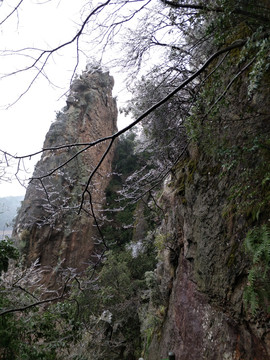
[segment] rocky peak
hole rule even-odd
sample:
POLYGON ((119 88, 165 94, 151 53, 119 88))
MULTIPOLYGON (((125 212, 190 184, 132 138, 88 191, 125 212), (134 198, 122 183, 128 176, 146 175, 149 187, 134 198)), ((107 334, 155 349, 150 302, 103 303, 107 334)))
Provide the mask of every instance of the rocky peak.
POLYGON ((94 147, 88 148, 87 144, 99 138, 110 135, 116 131, 117 111, 116 102, 112 95, 114 81, 108 72, 104 73, 100 71, 85 71, 81 76, 76 78, 72 83, 65 107, 58 113, 47 134, 43 148, 47 150, 44 151, 40 161, 36 165, 32 180, 29 185, 14 227, 14 235, 24 249, 28 266, 38 259, 41 266, 49 269, 45 282, 53 286, 56 279, 55 273, 50 270, 58 268, 71 268, 82 271, 89 265, 97 235, 92 212, 98 214, 103 202, 104 191, 108 183, 113 153, 112 151, 104 161, 98 172, 93 178, 90 188, 92 203, 89 202, 89 198, 84 201, 83 209, 78 216, 78 210, 82 199, 81 195, 85 188, 89 177, 105 150, 108 143, 102 143, 94 147), (52 149, 66 144, 71 145, 66 148, 52 149))

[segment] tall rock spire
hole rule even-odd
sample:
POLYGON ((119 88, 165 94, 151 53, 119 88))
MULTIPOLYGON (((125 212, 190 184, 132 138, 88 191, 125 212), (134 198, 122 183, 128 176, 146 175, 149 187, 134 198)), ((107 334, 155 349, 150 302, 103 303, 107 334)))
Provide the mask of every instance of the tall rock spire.
MULTIPOLYGON (((109 153, 94 177, 90 188, 91 204, 88 197, 84 202, 82 211, 78 214, 78 210, 82 200, 81 196, 87 183, 89 176, 104 152, 108 144, 105 142, 88 149, 75 156, 79 152, 87 147, 86 145, 71 146, 57 150, 48 150, 44 151, 40 161, 36 165, 32 180, 27 189, 26 194, 14 226, 14 235, 23 246, 28 266, 35 261, 39 262, 41 266, 49 270, 43 281, 48 285, 54 286, 58 269, 72 268, 79 272, 83 271, 88 265, 93 255, 94 245, 97 239, 97 230, 94 223, 93 209, 97 217, 103 202, 105 189, 108 183, 113 153, 109 153)), ((112 95, 113 79, 108 72, 104 73, 100 71, 86 71, 72 83, 66 106, 57 115, 57 119, 52 124, 46 136, 43 148, 49 149, 68 144, 86 144, 98 139, 112 134, 116 131, 117 111, 116 102, 112 95)))

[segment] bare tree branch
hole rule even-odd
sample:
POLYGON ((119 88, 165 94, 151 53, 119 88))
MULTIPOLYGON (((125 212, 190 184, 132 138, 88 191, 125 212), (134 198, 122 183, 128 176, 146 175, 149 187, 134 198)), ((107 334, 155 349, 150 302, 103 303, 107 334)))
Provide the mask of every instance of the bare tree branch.
POLYGON ((111 137, 111 140, 107 148, 103 154, 101 158, 96 166, 93 170, 88 179, 88 181, 82 194, 81 206, 80 206, 78 214, 79 212, 80 214, 84 201, 85 195, 88 191, 88 188, 90 184, 93 177, 100 167, 102 163, 106 157, 110 150, 115 140, 119 135, 116 135, 120 132, 117 133, 111 137))
MULTIPOLYGON (((84 152, 91 147, 92 147, 96 144, 92 143, 89 143, 85 148, 79 151, 74 155, 64 162, 55 168, 50 171, 50 172, 38 177, 33 177, 29 180, 31 181, 37 179, 42 179, 48 177, 52 175, 57 171, 62 168, 74 159, 78 157, 78 155, 79 155, 84 152)), ((72 146, 78 146, 76 145, 72 145, 70 146, 64 146, 61 148, 69 148, 72 146)))
POLYGON ((100 227, 99 224, 99 223, 95 214, 95 213, 92 200, 92 196, 90 191, 87 191, 89 195, 89 199, 92 215, 94 219, 94 222, 96 226, 101 237, 102 242, 105 247, 106 250, 110 249, 109 248, 106 242, 100 227))
MULTIPOLYGON (((17 103, 30 89, 39 76, 41 75, 49 59, 52 55, 60 50, 65 47, 72 44, 76 41, 77 65, 78 63, 78 49, 79 39, 91 17, 92 17, 97 13, 108 5, 112 0, 107 0, 107 1, 99 5, 90 12, 83 22, 80 28, 71 40, 61 44, 53 49, 47 50, 41 50, 39 57, 35 58, 33 63, 26 67, 22 69, 12 72, 7 75, 3 76, 2 78, 9 76, 15 75, 19 73, 27 71, 34 68, 38 68, 38 71, 27 87, 18 97, 13 103, 8 106, 8 108, 17 103), (43 61, 41 66, 39 69, 38 64, 41 61, 43 61)), ((74 72, 75 71, 77 66, 76 64, 74 72)))
POLYGON ((97 6, 87 15, 74 36, 69 40, 51 49, 26 48, 19 50, 12 50, 12 54, 20 52, 25 56, 34 59, 29 65, 2 76, 4 78, 19 74, 20 73, 35 69, 36 73, 21 94, 11 103, 7 105, 7 109, 15 104, 31 89, 33 85, 40 76, 40 75, 44 75, 48 81, 48 77, 43 72, 49 60, 54 53, 57 53, 64 48, 76 42, 76 62, 71 75, 70 82, 72 82, 79 64, 79 57, 80 49, 79 45, 80 39, 83 34, 86 27, 92 18, 97 15, 110 4, 116 6, 116 10, 111 12, 105 19, 103 17, 101 25, 97 23, 95 28, 90 32, 93 33, 99 27, 103 32, 95 39, 99 45, 105 41, 103 53, 109 42, 115 35, 115 30, 118 26, 120 28, 123 24, 130 21, 152 1, 152 0, 147 1, 143 0, 129 1, 125 0, 118 3, 111 0, 107 0, 97 6), (130 14, 126 15, 122 15, 122 18, 118 19, 121 8, 133 2, 138 3, 143 2, 144 4, 130 14), (27 53, 27 51, 38 51, 40 54, 35 57, 27 53), (113 19, 115 15, 116 19, 113 19))
POLYGON ((38 300, 38 298, 33 294, 26 289, 19 285, 13 284, 13 287, 16 288, 17 288, 24 292, 28 295, 32 297, 36 300, 38 300))
POLYGON ((20 0, 20 1, 17 5, 11 12, 10 14, 5 17, 7 18, 5 18, 0 22, 0 26, 5 22, 6 22, 7 19, 12 16, 13 13, 16 12, 20 5, 22 4, 23 0, 20 0))
POLYGON ((68 279, 65 283, 64 287, 60 296, 49 299, 41 300, 31 304, 16 308, 4 310, 5 311, 0 312, 0 316, 2 316, 11 313, 17 312, 21 312, 31 308, 37 306, 51 302, 57 301, 63 298, 64 295, 67 288, 67 285, 70 279, 68 279))

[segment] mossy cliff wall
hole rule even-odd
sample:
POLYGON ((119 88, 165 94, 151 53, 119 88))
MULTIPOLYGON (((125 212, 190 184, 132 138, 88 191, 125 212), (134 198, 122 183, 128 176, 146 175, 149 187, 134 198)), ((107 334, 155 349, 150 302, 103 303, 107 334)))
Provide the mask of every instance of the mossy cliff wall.
MULTIPOLYGON (((17 217, 14 229, 14 235, 18 240, 25 253, 27 266, 38 259, 41 266, 49 270, 45 280, 46 284, 53 284, 55 280, 55 273, 60 269, 73 268, 77 271, 83 271, 89 264, 94 247, 96 231, 91 213, 91 207, 87 195, 82 210, 78 216, 78 213, 81 197, 91 172, 95 167, 106 148, 107 143, 102 143, 83 152, 51 175, 40 180, 34 180, 29 184, 24 201, 17 217)), ((110 135, 116 131, 117 111, 116 102, 112 95, 113 79, 109 74, 98 71, 85 72, 73 81, 65 107, 57 115, 57 119, 52 124, 46 137, 43 148, 51 148, 67 144, 88 143, 102 137, 110 135)), ((77 146, 53 151, 44 151, 40 161, 36 165, 33 177, 39 177, 47 174, 60 166, 86 146, 77 146)), ((92 203, 97 217, 98 211, 103 202, 104 193, 109 177, 113 152, 111 152, 102 164, 91 185, 92 203)))
MULTIPOLYGON (((270 123, 269 72, 252 96, 248 96, 248 78, 246 73, 239 79, 228 95, 226 101, 220 104, 214 115, 203 119, 198 116, 192 119, 194 123, 190 124, 196 136, 190 145, 186 155, 178 164, 166 182, 160 200, 166 214, 159 232, 164 236, 164 249, 156 271, 156 277, 161 291, 167 299, 162 305, 165 309, 162 316, 157 312, 158 323, 156 327, 145 357, 150 360, 165 358, 169 351, 174 351, 178 360, 192 360, 196 359, 215 360, 259 360, 270 359, 269 298, 269 262, 254 262, 245 245, 248 231, 261 226, 269 226, 270 209, 269 165, 270 161, 269 144, 270 123), (251 267, 262 270, 252 280, 248 279, 251 267), (255 294, 245 300, 245 294, 254 284, 255 294), (261 280, 264 275, 268 280, 261 280)), ((269 239, 265 233, 265 248, 269 248, 269 239)))

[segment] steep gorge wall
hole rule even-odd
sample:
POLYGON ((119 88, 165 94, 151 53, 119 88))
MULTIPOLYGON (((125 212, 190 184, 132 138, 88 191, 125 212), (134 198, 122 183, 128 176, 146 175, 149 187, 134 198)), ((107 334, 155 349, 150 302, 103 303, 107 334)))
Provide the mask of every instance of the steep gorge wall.
MULTIPOLYGON (((82 193, 86 186, 89 176, 106 149, 106 142, 90 148, 75 156, 78 152, 87 147, 87 145, 73 146, 55 151, 44 151, 40 161, 36 165, 33 177, 36 178, 45 175, 58 168, 51 176, 31 181, 15 223, 14 234, 23 248, 28 266, 38 259, 39 264, 44 268, 49 268, 44 281, 53 286, 56 279, 56 274, 60 269, 72 268, 79 272, 83 270, 89 265, 97 235, 88 194, 85 199, 82 211, 78 214, 82 193), (74 156, 73 161, 68 160, 74 156), (60 166, 67 162, 65 166, 60 166)), ((112 95, 114 80, 109 74, 98 71, 84 73, 73 81, 65 106, 62 111, 57 114, 57 119, 52 124, 46 136, 43 148, 46 149, 68 144, 86 144, 103 137, 113 134, 117 129, 117 111, 116 102, 112 95)), ((109 180, 113 151, 111 151, 94 177, 90 188, 93 208, 98 218, 98 211, 103 204, 104 192, 109 180)))

